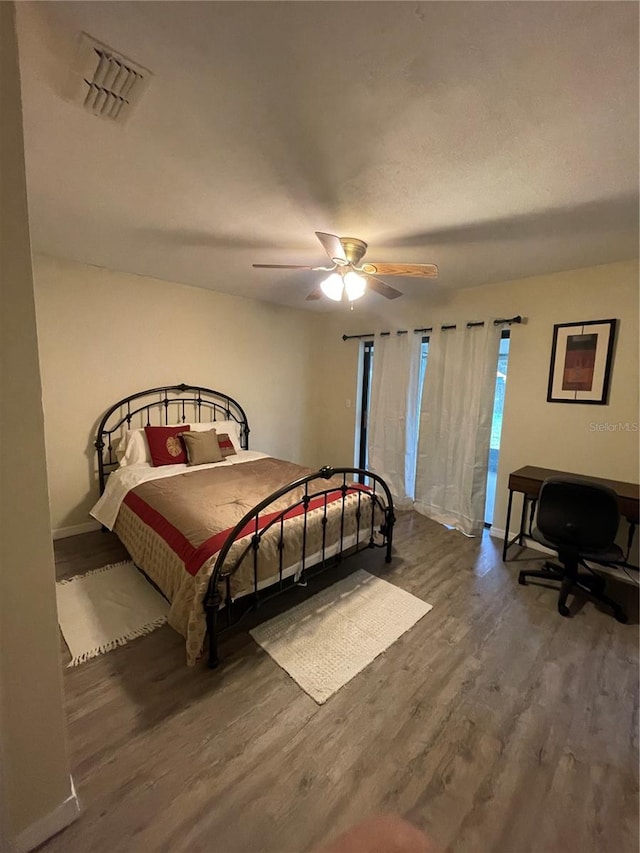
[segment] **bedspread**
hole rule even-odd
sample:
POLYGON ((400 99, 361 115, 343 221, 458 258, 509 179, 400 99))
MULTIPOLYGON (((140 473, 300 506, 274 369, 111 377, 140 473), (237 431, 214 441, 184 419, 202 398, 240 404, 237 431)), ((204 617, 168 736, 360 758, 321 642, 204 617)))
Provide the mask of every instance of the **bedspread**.
MULTIPOLYGON (((202 651, 206 630, 203 601, 218 554, 230 532, 250 509, 284 485, 314 472, 290 462, 267 457, 235 466, 186 471, 177 475, 149 481, 130 489, 121 505, 114 529, 133 559, 158 586, 171 602, 169 623, 186 638, 187 662, 193 665, 202 651)), ((343 504, 341 491, 335 491, 327 500, 327 522, 323 525, 325 498, 321 497, 312 502, 305 527, 304 515, 290 513, 286 521, 282 550, 280 546, 280 524, 276 524, 262 537, 257 572, 259 589, 278 579, 281 549, 284 576, 299 571, 303 537, 306 543, 305 558, 309 566, 321 557, 324 527, 325 556, 330 556, 341 548, 366 539, 371 529, 371 501, 362 499, 362 487, 352 484, 343 504), (359 508, 359 525, 356 514, 359 508)), ((225 562, 225 571, 233 570, 230 583, 231 597, 236 598, 254 590, 253 550, 246 551, 256 524, 252 521, 243 538, 234 543, 225 562)), ((275 511, 282 511, 304 496, 304 486, 269 505, 261 519, 262 528, 275 511)), ((327 481, 317 481, 312 488, 341 488, 344 479, 339 476, 327 481)))

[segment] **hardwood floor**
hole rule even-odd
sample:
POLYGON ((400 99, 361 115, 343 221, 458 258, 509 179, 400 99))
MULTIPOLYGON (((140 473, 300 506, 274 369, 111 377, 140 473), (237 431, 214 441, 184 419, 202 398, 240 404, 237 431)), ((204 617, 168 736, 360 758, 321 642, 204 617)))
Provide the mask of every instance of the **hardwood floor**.
MULTIPOLYGON (((610 581, 609 592, 627 606, 631 624, 622 625, 588 601, 568 620, 556 613, 557 592, 540 586, 519 587, 516 574, 525 562, 502 563, 498 541, 469 539, 413 513, 399 513, 394 562, 386 567, 380 553, 368 552, 342 571, 363 567, 433 604, 433 611, 323 706, 317 706, 242 630, 221 643, 222 664, 217 671, 185 667, 183 641, 169 626, 64 673, 72 772, 83 810, 82 818, 42 848, 47 853, 135 853, 195 851, 218 853, 304 853, 366 816, 382 811, 404 814, 441 846, 457 853, 562 851, 634 853, 638 848, 638 589, 610 581)), ((55 542, 58 574, 65 577, 127 557, 112 534, 95 533, 55 542)))

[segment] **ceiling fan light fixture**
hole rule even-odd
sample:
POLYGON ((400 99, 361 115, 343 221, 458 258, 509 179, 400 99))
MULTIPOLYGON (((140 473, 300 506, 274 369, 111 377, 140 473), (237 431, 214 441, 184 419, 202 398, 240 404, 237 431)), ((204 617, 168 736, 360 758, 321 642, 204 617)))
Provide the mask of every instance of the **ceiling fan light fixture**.
POLYGON ((332 267, 314 265, 280 264, 253 264, 253 267, 274 269, 326 271, 331 274, 315 287, 305 299, 315 300, 325 296, 334 301, 348 301, 352 303, 363 296, 370 290, 388 299, 394 299, 402 296, 402 292, 395 288, 378 276, 395 276, 425 278, 437 278, 439 268, 434 264, 400 263, 382 262, 359 264, 367 250, 367 244, 358 238, 343 237, 323 232, 315 232, 317 237, 326 253, 332 262, 332 267))
POLYGON ((340 301, 342 297, 344 285, 343 280, 339 273, 334 272, 321 282, 320 286, 323 293, 329 298, 335 301, 340 301))
POLYGON ((345 274, 344 279, 344 284, 348 300, 353 301, 362 297, 366 291, 367 279, 352 270, 345 274))

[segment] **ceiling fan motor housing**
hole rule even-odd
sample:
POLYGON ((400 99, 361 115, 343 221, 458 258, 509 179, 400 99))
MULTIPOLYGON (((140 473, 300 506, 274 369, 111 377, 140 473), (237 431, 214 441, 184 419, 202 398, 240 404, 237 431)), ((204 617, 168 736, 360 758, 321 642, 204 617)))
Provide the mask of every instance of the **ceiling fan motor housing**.
POLYGON ((350 264, 357 265, 367 250, 367 243, 357 238, 341 237, 340 242, 343 247, 345 255, 350 264))

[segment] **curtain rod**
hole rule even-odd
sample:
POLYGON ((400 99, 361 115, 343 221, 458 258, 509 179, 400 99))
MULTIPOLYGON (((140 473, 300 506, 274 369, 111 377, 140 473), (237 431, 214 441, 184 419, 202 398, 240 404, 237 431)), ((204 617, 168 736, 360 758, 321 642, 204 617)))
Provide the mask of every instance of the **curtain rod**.
MULTIPOLYGON (((492 322, 494 326, 506 324, 522 324, 522 317, 518 315, 512 318, 497 319, 492 322)), ((376 333, 367 333, 351 335, 342 334, 342 341, 354 339, 370 339, 375 337, 376 333)), ((413 328, 413 333, 423 333, 433 331, 433 327, 413 328)), ((484 326, 484 321, 472 322, 466 324, 467 328, 484 326)), ((456 328, 455 324, 440 326, 441 330, 447 330, 456 328)), ((393 333, 389 331, 378 332, 379 336, 389 336, 393 333)), ((409 330, 398 330, 395 334, 400 335, 407 334, 409 330)))
MULTIPOLYGON (((350 335, 342 334, 342 340, 344 341, 354 339, 374 338, 377 333, 380 336, 390 336, 393 332, 387 331, 376 333, 369 333, 350 335)), ((423 328, 412 329, 413 333, 429 332, 433 331, 433 327, 427 327, 423 328)), ((399 330, 395 332, 398 335, 408 334, 408 330, 399 330)))
POLYGON ((348 335, 344 334, 342 336, 342 340, 345 341, 353 339, 374 338, 376 333, 365 333, 363 334, 348 335))
POLYGON ((522 324, 523 320, 522 315, 516 315, 515 317, 503 319, 497 319, 493 321, 493 325, 496 326, 504 324, 522 324))

